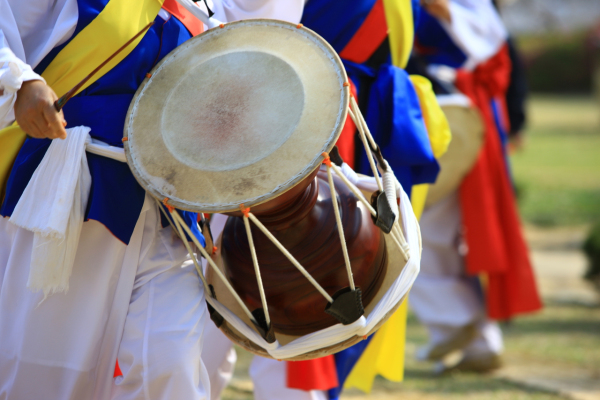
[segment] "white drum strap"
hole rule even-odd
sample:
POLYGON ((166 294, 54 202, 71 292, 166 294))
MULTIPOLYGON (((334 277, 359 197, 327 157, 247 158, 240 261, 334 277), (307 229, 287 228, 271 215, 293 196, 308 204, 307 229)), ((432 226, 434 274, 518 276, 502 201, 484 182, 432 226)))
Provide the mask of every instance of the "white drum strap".
POLYGON ((377 169, 375 165, 375 161, 365 134, 365 129, 369 130, 366 126, 366 122, 363 127, 363 121, 362 115, 358 109, 358 107, 354 107, 356 104, 352 96, 350 105, 349 114, 358 129, 364 147, 367 153, 370 166, 374 177, 377 183, 378 189, 383 193, 383 188, 381 180, 377 169))
MULTIPOLYGON (((397 204, 399 197, 397 196, 396 179, 389 165, 379 167, 387 172, 382 172, 383 180, 383 185, 379 176, 379 172, 375 165, 375 158, 372 153, 371 148, 377 149, 377 145, 374 140, 372 135, 353 96, 351 96, 349 114, 357 127, 360 136, 367 154, 370 165, 378 187, 381 192, 385 192, 393 212, 398 220, 400 215, 397 204)), ((406 262, 409 258, 409 245, 401 229, 399 224, 394 223, 390 234, 396 244, 401 250, 406 262)))
MULTIPOLYGON (((179 229, 182 227, 201 253, 213 270, 222 281, 251 321, 257 325, 258 323, 248 308, 218 267, 208 253, 195 236, 180 215, 176 212, 172 206, 165 204, 168 209, 170 214, 177 225, 178 232, 182 240, 187 243, 185 236, 179 229)), ((194 263, 203 282, 206 282, 201 269, 200 269, 196 260, 194 263)), ((191 258, 196 259, 194 253, 189 250, 191 258)), ((207 296, 211 295, 211 291, 207 291, 207 296)), ((208 290, 208 285, 206 283, 205 290, 208 290)))

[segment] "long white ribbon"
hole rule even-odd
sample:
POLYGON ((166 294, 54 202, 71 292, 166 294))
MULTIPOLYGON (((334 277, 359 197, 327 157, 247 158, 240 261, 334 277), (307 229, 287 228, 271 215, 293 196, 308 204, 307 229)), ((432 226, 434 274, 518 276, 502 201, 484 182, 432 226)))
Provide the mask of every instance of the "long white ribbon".
POLYGON ((67 130, 67 138, 63 140, 57 139, 53 140, 44 157, 38 166, 19 200, 9 221, 15 225, 34 233, 30 270, 27 287, 33 291, 42 291, 45 299, 50 293, 65 292, 69 289, 69 279, 72 271, 91 186, 91 178, 85 150, 126 163, 123 149, 108 145, 91 139, 89 127, 79 126, 67 130))

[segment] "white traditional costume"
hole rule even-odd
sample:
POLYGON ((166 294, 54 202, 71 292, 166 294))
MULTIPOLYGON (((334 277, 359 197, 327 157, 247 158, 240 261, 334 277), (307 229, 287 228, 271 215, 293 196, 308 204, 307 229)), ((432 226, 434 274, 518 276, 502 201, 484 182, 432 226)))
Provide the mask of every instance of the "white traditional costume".
MULTIPOLYGON (((421 220, 423 247, 421 272, 412 289, 409 299, 414 311, 430 332, 430 345, 417 355, 425 359, 437 360, 455 350, 462 350, 461 365, 473 370, 487 370, 497 367, 503 347, 501 332, 497 324, 489 319, 507 319, 519 313, 533 311, 540 307, 525 243, 522 238, 513 194, 501 141, 502 129, 502 99, 509 77, 510 66, 503 52, 508 35, 498 14, 490 0, 450 0, 450 21, 437 21, 427 14, 422 21, 417 35, 422 55, 429 64, 429 73, 440 81, 446 81, 465 93, 479 110, 484 124, 484 143, 474 166, 457 189, 424 210, 421 220), (487 291, 480 284, 478 274, 485 276, 488 283, 487 291)), ((440 364, 441 371, 449 365, 440 364)))
MULTIPOLYGON (((8 218, 15 215, 22 194, 50 145, 48 140, 28 139, 17 157, 8 184, 0 221, 0 384, 0 399, 206 399, 210 390, 208 374, 200 358, 205 323, 208 319, 203 291, 184 245, 163 221, 157 204, 139 188, 124 162, 87 153, 91 189, 74 259, 71 276, 67 278, 68 290, 52 284, 46 298, 43 291, 33 292, 27 288, 36 233, 15 226, 8 218), (117 357, 122 376, 113 378, 117 357), (115 204, 120 201, 125 211, 119 211, 115 204)), ((0 4, 0 127, 8 126, 14 119, 13 105, 22 82, 37 79, 56 57, 60 50, 107 9, 108 0, 38 0, 34 1, 2 0, 0 4)), ((128 57, 69 102, 64 110, 70 134, 75 123, 90 126, 92 138, 118 148, 127 105, 144 76, 160 58, 191 36, 182 23, 163 10, 159 11, 154 25, 128 57)), ((227 0, 208 3, 220 21, 262 17, 300 20, 302 0, 266 1, 227 0)), ((37 189, 50 193, 57 189, 39 181, 37 189)), ((49 160, 60 164, 64 160, 49 160)))

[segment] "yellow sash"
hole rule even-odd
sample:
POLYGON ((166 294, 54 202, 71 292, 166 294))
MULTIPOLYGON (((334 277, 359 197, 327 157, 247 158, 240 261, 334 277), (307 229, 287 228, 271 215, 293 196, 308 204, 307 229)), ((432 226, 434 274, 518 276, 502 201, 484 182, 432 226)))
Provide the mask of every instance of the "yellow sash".
POLYGON ((383 0, 384 7, 388 29, 388 34, 392 59, 392 64, 400 68, 405 68, 408 62, 414 41, 414 26, 411 0, 383 0))
MULTIPOLYGON (((417 93, 427 129, 430 142, 435 158, 438 159, 446 152, 451 139, 451 134, 449 125, 444 113, 438 103, 429 80, 421 76, 411 74, 410 78, 417 93)), ((413 186, 411 196, 411 202, 415 213, 420 219, 425 203, 429 186, 428 184, 422 184, 413 186)))
MULTIPOLYGON (((373 338, 352 370, 346 381, 344 387, 355 387, 367 393, 371 391, 374 379, 379 374, 391 381, 398 382, 403 380, 404 372, 405 341, 407 310, 407 300, 401 306, 379 330, 373 338)), ((404 69, 408 61, 414 40, 414 27, 411 0, 384 0, 384 5, 389 32, 389 39, 393 65, 404 69)), ((440 157, 446 150, 450 140, 450 131, 448 123, 436 100, 429 81, 425 78, 418 76, 411 76, 410 78, 417 93, 433 151, 436 158, 440 157)), ((419 219, 423 210, 429 185, 425 184, 412 186, 411 201, 415 214, 419 219)))
MULTIPOLYGON (((145 26, 156 18, 164 0, 111 0, 104 8, 97 17, 63 48, 42 74, 47 83, 55 92, 60 97, 82 80, 145 26)), ((0 131, 0 200, 4 197, 5 186, 13 164, 26 136, 22 129, 16 123, 0 131)), ((142 39, 143 34, 116 56, 87 82, 78 92, 82 91, 117 65, 137 46, 142 39)))

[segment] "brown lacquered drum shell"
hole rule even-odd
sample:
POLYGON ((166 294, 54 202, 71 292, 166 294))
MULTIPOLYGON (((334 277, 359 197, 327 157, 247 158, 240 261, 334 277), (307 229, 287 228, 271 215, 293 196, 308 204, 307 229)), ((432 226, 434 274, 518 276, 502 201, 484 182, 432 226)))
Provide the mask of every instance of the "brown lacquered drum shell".
MULTIPOLYGON (((349 284, 326 174, 321 171, 304 192, 276 210, 272 209, 259 219, 308 271, 319 284, 331 295, 349 284)), ((291 335, 301 335, 310 333, 338 323, 336 319, 325 312, 327 301, 258 228, 252 226, 252 232, 272 323, 276 332, 291 335)), ((373 224, 369 213, 338 177, 334 178, 355 284, 362 289, 364 306, 368 305, 378 290, 385 274, 386 260, 385 242, 379 229, 373 224)), ((262 307, 243 220, 237 217, 228 218, 222 238, 222 255, 227 275, 237 292, 251 310, 262 307)))

